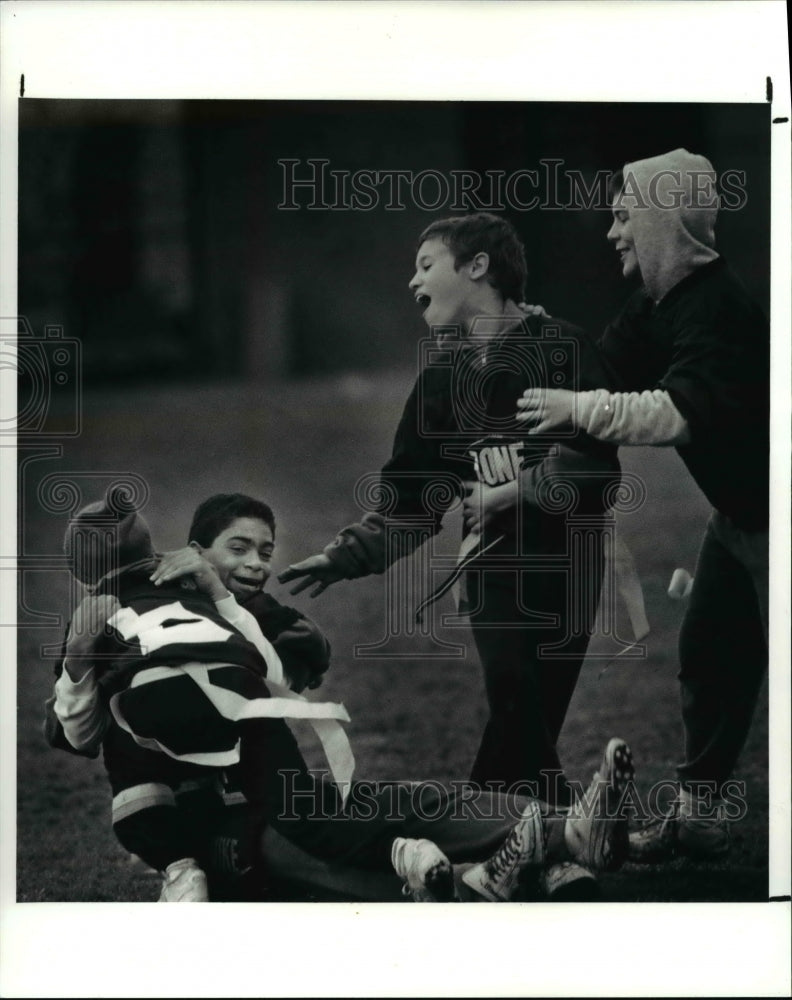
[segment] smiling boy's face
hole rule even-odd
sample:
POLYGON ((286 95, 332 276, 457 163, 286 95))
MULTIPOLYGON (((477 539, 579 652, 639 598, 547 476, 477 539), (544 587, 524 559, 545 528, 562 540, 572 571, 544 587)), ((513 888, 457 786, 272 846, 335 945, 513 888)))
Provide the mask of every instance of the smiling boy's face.
POLYGON ((465 325, 471 311, 470 300, 476 289, 477 283, 470 279, 469 266, 463 265, 457 270, 453 253, 441 238, 436 237, 424 240, 418 251, 415 264, 416 268, 415 274, 409 283, 409 287, 422 311, 424 320, 429 327, 449 325, 465 325))
POLYGON ((216 537, 210 547, 201 549, 203 556, 213 565, 226 588, 242 603, 263 589, 271 573, 271 562, 274 550, 274 538, 270 526, 258 518, 242 517, 236 519, 216 537))
POLYGON ((640 268, 634 239, 632 222, 628 208, 624 206, 618 195, 612 203, 613 220, 612 225, 606 237, 618 254, 621 262, 623 277, 628 278, 640 276, 640 268))

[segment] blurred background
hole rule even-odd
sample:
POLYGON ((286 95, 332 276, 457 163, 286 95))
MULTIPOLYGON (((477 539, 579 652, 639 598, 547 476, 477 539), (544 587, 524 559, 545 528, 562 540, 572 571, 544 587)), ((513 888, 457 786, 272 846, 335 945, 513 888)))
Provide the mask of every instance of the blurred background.
MULTIPOLYGON (((294 189, 298 210, 282 210, 286 170, 301 180, 313 174, 308 159, 323 159, 335 171, 494 171, 541 170, 539 160, 560 160, 560 171, 576 170, 590 183, 597 173, 680 146, 707 156, 719 172, 744 171, 747 202, 742 210, 722 212, 718 229, 720 249, 766 309, 769 295, 769 105, 275 101, 21 100, 19 107, 19 308, 35 329, 54 322, 82 341, 85 385, 210 376, 260 381, 327 371, 368 370, 413 364, 415 339, 422 326, 408 290, 417 234, 436 217, 453 214, 448 203, 428 212, 407 196, 401 209, 386 208, 386 187, 370 211, 309 207, 310 192, 294 189), (299 161, 292 169, 278 164, 284 158, 299 161)), ((615 257, 606 247, 607 210, 505 209, 526 243, 530 274, 528 298, 596 333, 626 294, 615 257)), ((561 205, 569 202, 567 183, 548 193, 561 205)), ((430 180, 423 190, 430 205, 437 189, 430 180)))

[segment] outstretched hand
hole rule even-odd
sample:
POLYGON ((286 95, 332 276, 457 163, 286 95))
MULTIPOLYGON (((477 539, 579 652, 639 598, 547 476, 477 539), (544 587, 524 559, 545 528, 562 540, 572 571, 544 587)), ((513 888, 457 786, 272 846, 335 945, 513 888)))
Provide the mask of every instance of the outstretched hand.
POLYGON ((291 565, 278 575, 279 583, 286 583, 299 578, 300 582, 289 591, 291 595, 296 595, 309 587, 313 586, 309 596, 314 599, 330 586, 344 578, 325 553, 319 553, 300 562, 291 565))
POLYGON ((565 389, 536 388, 526 390, 517 402, 518 411, 516 421, 530 425, 529 434, 539 434, 572 427, 576 393, 565 389))

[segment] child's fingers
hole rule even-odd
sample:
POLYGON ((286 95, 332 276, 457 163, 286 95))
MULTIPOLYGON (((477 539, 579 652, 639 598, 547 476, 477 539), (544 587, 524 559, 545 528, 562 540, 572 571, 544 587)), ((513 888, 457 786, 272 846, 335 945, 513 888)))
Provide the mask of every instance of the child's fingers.
POLYGON ((177 577, 198 571, 201 567, 200 557, 195 554, 192 549, 187 552, 182 551, 172 555, 165 555, 150 577, 151 582, 157 585, 163 582, 167 582, 177 577))
POLYGON ((543 306, 536 304, 528 304, 523 302, 519 302, 518 307, 524 314, 532 316, 548 316, 548 315, 543 306))
POLYGON ((555 429, 555 426, 550 419, 543 420, 535 426, 529 427, 527 433, 531 435, 537 435, 550 432, 555 429))
MULTIPOLYGON (((316 582, 316 578, 309 574, 306 574, 295 586, 291 588, 289 592, 292 596, 300 593, 312 585, 316 582)), ((294 579, 293 575, 290 579, 294 579)))
POLYGON ((314 576, 317 578, 331 569, 331 564, 329 559, 325 554, 321 553, 309 557, 299 562, 290 565, 278 575, 279 582, 284 583, 305 575, 314 576))
POLYGON ((517 401, 517 405, 518 409, 527 410, 537 409, 541 406, 543 397, 541 393, 534 390, 526 390, 523 394, 517 401))
POLYGON ((303 574, 293 566, 289 566, 278 574, 277 578, 280 583, 287 583, 303 574))

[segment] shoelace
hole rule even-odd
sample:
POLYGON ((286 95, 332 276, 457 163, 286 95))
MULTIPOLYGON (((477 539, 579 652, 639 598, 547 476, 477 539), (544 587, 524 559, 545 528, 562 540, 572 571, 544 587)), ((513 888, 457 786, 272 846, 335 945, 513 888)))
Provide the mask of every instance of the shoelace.
POLYGON ((513 830, 498 852, 492 857, 488 866, 488 873, 492 879, 496 879, 513 866, 520 853, 517 833, 513 830))

